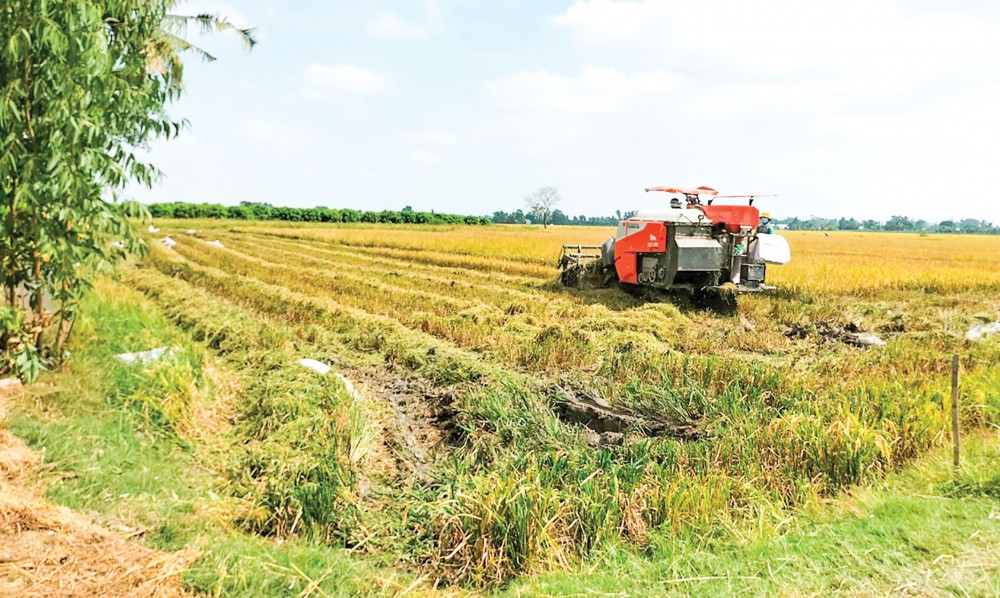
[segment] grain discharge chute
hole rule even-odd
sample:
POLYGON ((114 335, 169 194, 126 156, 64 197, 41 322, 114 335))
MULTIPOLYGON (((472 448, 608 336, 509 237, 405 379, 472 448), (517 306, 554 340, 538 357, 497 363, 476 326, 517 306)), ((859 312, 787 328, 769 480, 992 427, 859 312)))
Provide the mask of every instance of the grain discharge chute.
POLYGON ((679 290, 690 292, 698 303, 723 309, 734 309, 736 293, 767 291, 774 288, 766 284, 767 265, 788 263, 790 252, 784 237, 759 231, 762 216, 752 202, 763 195, 720 196, 716 190, 705 186, 696 188, 672 187, 652 187, 645 190, 680 195, 671 200, 669 207, 644 209, 619 222, 616 235, 601 245, 564 245, 560 261, 562 284, 579 288, 596 288, 618 284, 631 291, 657 289, 666 291, 679 290), (715 199, 747 199, 746 205, 716 204, 715 199))

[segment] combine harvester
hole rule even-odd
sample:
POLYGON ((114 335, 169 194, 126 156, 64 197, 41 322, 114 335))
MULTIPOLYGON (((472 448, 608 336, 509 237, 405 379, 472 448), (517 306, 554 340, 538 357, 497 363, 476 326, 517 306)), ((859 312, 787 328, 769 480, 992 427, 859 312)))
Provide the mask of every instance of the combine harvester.
POLYGON ((735 311, 737 293, 766 291, 775 288, 765 284, 767 264, 784 264, 791 260, 787 240, 780 236, 758 232, 760 213, 753 203, 760 195, 719 196, 716 190, 704 186, 696 188, 670 187, 652 187, 644 190, 684 195, 683 201, 676 197, 671 200, 670 207, 641 210, 619 223, 616 236, 607 240, 603 245, 564 245, 560 261, 562 284, 580 289, 605 287, 617 283, 630 292, 644 293, 650 290, 681 291, 691 294, 696 304, 722 311, 735 311), (712 205, 721 198, 749 200, 747 205, 712 205))

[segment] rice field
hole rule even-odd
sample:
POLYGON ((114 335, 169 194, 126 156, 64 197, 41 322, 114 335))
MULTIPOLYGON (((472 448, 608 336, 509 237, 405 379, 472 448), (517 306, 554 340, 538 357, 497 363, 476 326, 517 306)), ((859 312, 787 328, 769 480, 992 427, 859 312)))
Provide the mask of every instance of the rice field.
POLYGON ((788 232, 793 261, 768 270, 775 294, 741 297, 737 316, 720 316, 676 299, 640 300, 618 289, 579 291, 558 285, 556 263, 562 243, 601 243, 613 230, 581 227, 307 226, 185 221, 157 223, 177 244, 172 250, 151 242, 151 254, 128 271, 124 280, 151 299, 174 323, 227 362, 240 379, 221 486, 238 503, 233 524, 264 536, 300 536, 409 564, 444 582, 490 588, 521 575, 565 568, 585 560, 599 547, 622 542, 642 550, 653 534, 692 529, 737 529, 748 537, 770 533, 792 512, 855 484, 867 484, 949 440, 949 357, 960 353, 963 363, 963 425, 971 431, 1000 423, 1000 342, 967 342, 965 332, 973 322, 1000 318, 1000 237, 788 232), (844 342, 843 330, 868 331, 886 340, 886 346, 862 348, 844 342), (596 427, 574 410, 579 403, 602 406, 616 416, 596 427), (321 376, 297 364, 302 357, 323 360, 341 376, 321 376))

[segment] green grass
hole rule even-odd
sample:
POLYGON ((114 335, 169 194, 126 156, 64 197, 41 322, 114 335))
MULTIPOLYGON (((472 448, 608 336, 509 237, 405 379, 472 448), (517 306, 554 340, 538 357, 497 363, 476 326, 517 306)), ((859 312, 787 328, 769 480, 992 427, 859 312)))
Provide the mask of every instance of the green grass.
POLYGON ((183 578, 190 589, 207 593, 237 596, 297 596, 308 590, 317 595, 341 596, 379 594, 392 589, 397 572, 382 573, 344 550, 293 538, 277 541, 238 532, 230 524, 236 501, 220 490, 218 440, 179 436, 178 431, 193 426, 189 410, 162 411, 162 401, 181 391, 184 401, 213 401, 211 385, 201 375, 207 352, 170 324, 138 294, 115 285, 86 300, 70 367, 46 374, 32 389, 38 400, 24 402, 10 417, 10 429, 43 456, 50 479, 45 495, 49 500, 93 515, 101 523, 135 536, 152 547, 171 551, 193 546, 202 553, 183 578), (111 357, 118 352, 148 349, 155 346, 176 347, 175 355, 163 364, 147 367, 122 365, 111 357), (161 382, 176 374, 194 383, 181 388, 161 382), (371 580, 386 577, 386 591, 371 580), (147 396, 141 405, 132 400, 137 395, 147 396), (151 404, 160 415, 149 418, 151 404), (172 419, 188 417, 187 423, 172 419))
POLYGON ((845 493, 827 505, 801 511, 788 519, 779 533, 754 540, 742 541, 738 534, 654 533, 646 555, 614 547, 606 549, 595 562, 568 572, 553 573, 516 582, 499 594, 506 596, 569 595, 697 595, 706 596, 843 595, 847 596, 913 594, 919 595, 1000 596, 1000 501, 995 493, 1000 473, 1000 444, 995 433, 966 440, 963 472, 954 483, 950 469, 950 451, 938 450, 872 488, 845 493))

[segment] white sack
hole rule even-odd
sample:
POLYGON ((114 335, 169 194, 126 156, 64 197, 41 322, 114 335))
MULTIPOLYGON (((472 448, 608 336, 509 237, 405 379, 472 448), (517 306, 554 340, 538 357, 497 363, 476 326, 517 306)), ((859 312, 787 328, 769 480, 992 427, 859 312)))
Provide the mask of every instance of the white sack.
POLYGON ((769 264, 783 265, 788 263, 791 258, 790 249, 786 239, 782 236, 773 234, 759 233, 753 246, 751 255, 752 261, 762 261, 769 264))
POLYGON ((972 325, 966 333, 966 338, 971 341, 978 341, 995 334, 1000 334, 1000 321, 992 323, 977 323, 972 325))

